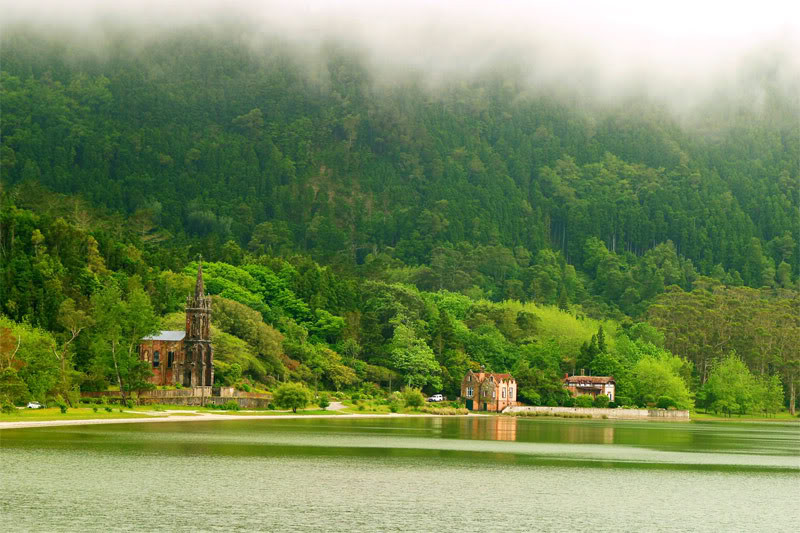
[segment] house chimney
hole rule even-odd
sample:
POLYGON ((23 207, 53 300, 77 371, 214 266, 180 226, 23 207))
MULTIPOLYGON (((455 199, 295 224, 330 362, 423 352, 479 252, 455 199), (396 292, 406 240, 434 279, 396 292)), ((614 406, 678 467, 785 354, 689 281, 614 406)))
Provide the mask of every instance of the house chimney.
POLYGON ((569 373, 564 373, 564 377, 565 381, 569 376, 569 373))

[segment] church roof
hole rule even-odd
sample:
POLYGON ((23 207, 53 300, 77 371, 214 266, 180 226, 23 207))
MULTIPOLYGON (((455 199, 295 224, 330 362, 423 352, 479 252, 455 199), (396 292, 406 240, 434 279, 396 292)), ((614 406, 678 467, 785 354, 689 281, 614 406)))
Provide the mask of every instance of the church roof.
POLYGON ((148 341, 180 341, 184 339, 185 335, 185 331, 161 331, 159 334, 145 337, 141 340, 148 341))

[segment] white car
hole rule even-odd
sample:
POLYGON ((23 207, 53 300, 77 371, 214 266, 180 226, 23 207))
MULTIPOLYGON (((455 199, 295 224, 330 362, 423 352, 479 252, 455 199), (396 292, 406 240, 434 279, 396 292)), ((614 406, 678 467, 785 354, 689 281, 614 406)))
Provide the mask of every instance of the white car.
POLYGON ((29 402, 26 407, 32 409, 38 409, 42 408, 42 405, 38 402, 34 402, 36 401, 32 402, 29 402))
POLYGON ((444 400, 443 395, 441 394, 435 394, 435 395, 428 397, 427 400, 429 402, 440 402, 444 400))

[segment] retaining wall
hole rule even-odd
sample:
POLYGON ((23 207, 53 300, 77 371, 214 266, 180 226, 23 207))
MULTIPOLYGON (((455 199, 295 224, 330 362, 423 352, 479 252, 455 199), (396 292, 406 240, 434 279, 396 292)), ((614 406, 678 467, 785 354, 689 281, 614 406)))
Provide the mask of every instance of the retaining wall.
POLYGON ((654 419, 663 420, 686 421, 690 421, 689 410, 641 409, 626 409, 618 408, 614 409, 602 408, 549 407, 543 406, 517 406, 506 409, 503 413, 514 413, 529 412, 542 413, 553 416, 574 415, 589 415, 593 418, 624 419, 631 420, 639 420, 654 419))
MULTIPOLYGON (((164 404, 194 406, 213 404, 222 405, 232 400, 237 402, 241 408, 267 408, 272 399, 272 394, 246 392, 237 390, 232 387, 222 387, 218 388, 206 387, 188 387, 180 389, 169 389, 165 390, 159 389, 144 391, 138 397, 138 403, 147 405, 154 404, 164 404)), ((121 394, 117 391, 101 391, 97 392, 83 392, 81 397, 107 397, 118 398, 121 394)))

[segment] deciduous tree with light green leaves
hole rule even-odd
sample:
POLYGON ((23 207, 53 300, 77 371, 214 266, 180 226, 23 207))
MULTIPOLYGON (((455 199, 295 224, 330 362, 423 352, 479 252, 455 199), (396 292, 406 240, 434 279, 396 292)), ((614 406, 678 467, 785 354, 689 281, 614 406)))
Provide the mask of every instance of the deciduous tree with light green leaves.
POLYGON ((301 383, 284 383, 274 392, 274 401, 279 407, 289 409, 296 413, 298 408, 304 408, 311 400, 311 392, 301 383))
POLYGON ((404 324, 398 324, 395 328, 392 341, 391 358, 392 364, 402 375, 407 386, 419 388, 429 385, 436 390, 441 389, 440 368, 431 349, 422 339, 418 338, 413 330, 404 324))
POLYGON ((147 363, 140 360, 136 348, 143 337, 156 333, 160 322, 154 312, 148 296, 134 279, 131 284, 125 299, 121 290, 113 282, 96 293, 92 299, 93 312, 92 317, 95 324, 95 333, 92 345, 95 356, 107 362, 106 367, 111 369, 119 387, 124 402, 130 391, 148 388, 147 378, 153 374, 147 363))
POLYGON ((672 398, 679 409, 690 409, 693 405, 693 401, 686 383, 681 376, 681 370, 686 362, 664 350, 656 355, 646 355, 635 364, 631 371, 631 380, 634 393, 634 401, 639 405, 645 405, 656 402, 659 397, 666 396, 672 398))
POLYGON ((743 414, 749 411, 757 410, 760 406, 763 394, 761 388, 740 357, 734 351, 715 365, 703 389, 707 406, 716 413, 721 412, 729 416, 733 413, 743 414))

